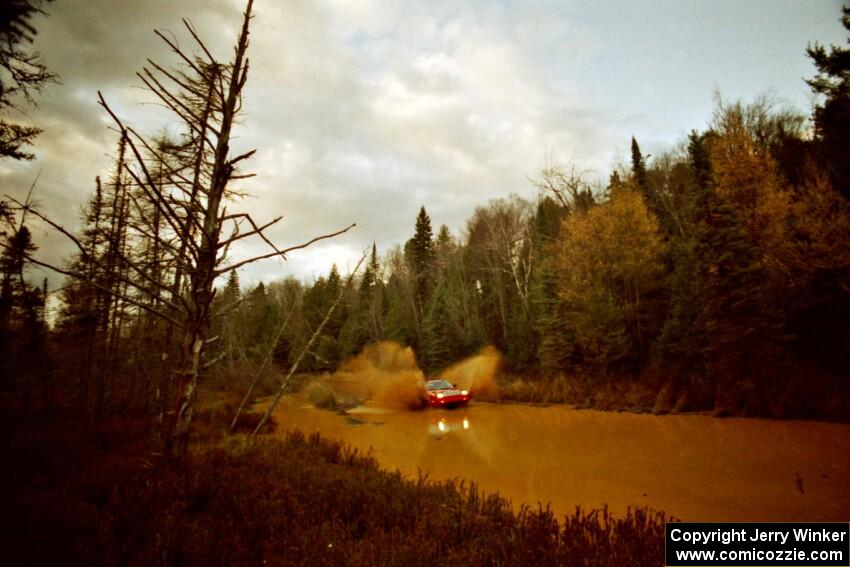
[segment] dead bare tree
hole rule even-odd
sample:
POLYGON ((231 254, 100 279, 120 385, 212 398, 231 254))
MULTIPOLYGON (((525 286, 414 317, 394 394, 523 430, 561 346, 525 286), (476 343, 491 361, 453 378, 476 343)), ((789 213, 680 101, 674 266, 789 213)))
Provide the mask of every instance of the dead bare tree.
MULTIPOLYGON (((247 50, 253 0, 248 0, 232 59, 225 64, 215 59, 191 24, 184 18, 183 23, 200 51, 197 56, 190 56, 163 33, 156 32, 182 61, 182 70, 168 70, 151 61, 138 76, 160 102, 177 116, 184 129, 186 151, 193 164, 191 172, 179 167, 169 167, 167 158, 159 161, 163 171, 152 171, 144 157, 160 155, 156 145, 122 120, 99 93, 99 102, 111 117, 127 146, 128 155, 122 169, 141 191, 139 197, 152 206, 162 227, 148 231, 148 237, 157 240, 161 261, 173 266, 174 274, 170 282, 154 277, 120 247, 116 251, 118 260, 127 266, 126 275, 115 276, 123 286, 116 290, 104 290, 117 300, 124 301, 164 320, 179 334, 179 352, 170 384, 174 392, 172 410, 164 414, 161 438, 165 455, 181 458, 186 450, 204 348, 211 340, 209 334, 216 279, 234 270, 260 260, 273 257, 286 258, 288 253, 346 232, 355 225, 285 248, 279 248, 266 235, 267 229, 279 222, 281 217, 259 224, 247 213, 228 213, 225 204, 238 195, 231 183, 249 175, 239 173, 238 166, 253 155, 255 150, 232 156, 230 143, 233 124, 242 107, 242 92, 247 80, 249 65, 247 50), (272 251, 228 263, 228 253, 232 245, 249 237, 260 238, 272 251)), ((28 205, 18 203, 70 238, 84 256, 87 250, 73 234, 28 205)), ((78 278, 84 275, 33 259, 36 263, 78 278)))
POLYGON ((286 316, 280 323, 264 355, 260 365, 255 374, 235 413, 232 421, 230 425, 230 432, 235 431, 241 413, 250 400, 254 390, 262 375, 265 370, 271 362, 274 354, 275 349, 282 335, 286 328, 291 317, 295 310, 295 306, 291 306, 286 316))
POLYGON ((529 179, 541 192, 552 194, 566 211, 586 210, 593 202, 593 188, 584 178, 592 172, 588 170, 578 170, 574 163, 568 167, 556 164, 548 164, 541 170, 539 179, 529 179))

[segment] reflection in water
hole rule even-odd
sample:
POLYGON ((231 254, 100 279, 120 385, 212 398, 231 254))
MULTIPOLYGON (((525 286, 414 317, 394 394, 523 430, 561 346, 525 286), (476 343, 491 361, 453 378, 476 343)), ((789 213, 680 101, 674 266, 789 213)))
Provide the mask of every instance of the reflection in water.
POLYGON ((456 432, 454 433, 463 432, 469 430, 471 426, 470 421, 467 415, 452 415, 446 416, 438 414, 433 416, 428 426, 427 430, 430 435, 435 436, 443 435, 449 433, 456 432))
POLYGON ((483 490, 499 492, 516 503, 550 503, 557 514, 571 513, 576 505, 594 509, 606 504, 616 513, 623 514, 627 506, 648 505, 688 521, 846 521, 850 507, 850 426, 844 424, 752 419, 721 419, 696 415, 660 416, 510 405, 472 404, 462 410, 393 411, 367 406, 350 411, 364 424, 352 427, 345 416, 309 407, 299 400, 289 399, 274 414, 281 430, 296 428, 344 441, 366 452, 371 448, 382 466, 415 478, 420 470, 434 480, 457 477, 476 481, 483 490), (798 475, 806 490, 797 490, 798 475))

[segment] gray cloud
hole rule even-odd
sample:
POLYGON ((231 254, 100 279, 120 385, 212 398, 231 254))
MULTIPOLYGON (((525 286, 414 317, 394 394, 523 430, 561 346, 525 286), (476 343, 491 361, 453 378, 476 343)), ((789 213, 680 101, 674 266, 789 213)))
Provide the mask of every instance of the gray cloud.
MULTIPOLYGON (((688 14, 672 10, 633 15, 631 22, 619 22, 614 9, 594 10, 593 5, 556 2, 396 2, 331 0, 256 1, 250 51, 251 67, 242 120, 235 132, 235 149, 259 149, 247 168, 259 175, 241 184, 252 196, 237 204, 260 219, 286 216, 270 235, 284 246, 357 222, 359 228, 339 239, 293 255, 288 262, 274 260, 243 270, 243 281, 269 280, 288 275, 309 278, 325 272, 333 261, 348 266, 374 239, 382 251, 409 238, 418 209, 424 203, 436 225, 445 223, 457 234, 476 206, 514 192, 530 197, 535 193, 528 180, 549 156, 575 161, 603 177, 622 155, 633 132, 651 148, 673 144, 679 135, 707 121, 709 93, 689 101, 687 86, 701 71, 666 69, 662 85, 646 70, 665 61, 653 32, 687 39, 688 14), (634 26, 644 29, 653 52, 643 55, 634 26), (632 77, 637 69, 644 70, 643 84, 628 87, 621 77, 632 77), (682 123, 683 109, 702 118, 702 123, 682 123), (664 91, 674 98, 676 114, 668 113, 664 91)), ((187 15, 214 52, 226 58, 240 22, 241 0, 130 0, 58 1, 50 5, 51 16, 38 22, 38 43, 48 65, 62 76, 63 85, 51 87, 30 119, 45 130, 36 149, 39 159, 30 163, 0 163, 3 190, 20 197, 40 170, 39 195, 45 210, 65 225, 73 228, 96 175, 108 175, 116 137, 95 101, 100 89, 120 114, 149 134, 169 123, 161 109, 143 103, 148 99, 134 75, 149 57, 165 64, 175 60, 151 30, 166 29, 185 47, 190 41, 179 20, 187 15)), ((70 254, 72 246, 53 233, 38 233, 43 256, 54 261, 70 254)), ((712 46, 703 33, 704 46, 670 44, 674 64, 696 49, 700 60, 712 61, 712 46)), ((233 250, 235 256, 260 251, 259 243, 233 250)), ((757 33, 752 42, 767 41, 757 33)))

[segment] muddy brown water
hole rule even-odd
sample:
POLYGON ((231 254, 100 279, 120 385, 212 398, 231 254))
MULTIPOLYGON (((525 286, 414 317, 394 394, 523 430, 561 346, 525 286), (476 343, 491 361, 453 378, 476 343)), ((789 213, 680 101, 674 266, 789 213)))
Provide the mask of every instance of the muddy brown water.
POLYGON ((289 398, 274 412, 280 431, 296 428, 346 442, 360 450, 372 452, 382 466, 414 478, 420 470, 435 480, 458 477, 474 481, 485 491, 501 493, 515 504, 550 504, 559 517, 572 512, 577 504, 588 509, 606 506, 622 515, 628 507, 646 505, 687 521, 847 521, 850 517, 850 425, 818 422, 747 419, 721 419, 700 415, 659 416, 579 410, 561 406, 540 407, 475 403, 464 409, 409 412, 365 406, 351 410, 348 416, 310 407, 303 399, 289 398))

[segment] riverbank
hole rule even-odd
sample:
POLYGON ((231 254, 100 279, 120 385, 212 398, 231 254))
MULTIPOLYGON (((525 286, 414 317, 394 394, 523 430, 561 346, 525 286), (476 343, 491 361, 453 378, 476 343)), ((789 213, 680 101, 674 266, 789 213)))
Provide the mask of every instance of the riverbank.
POLYGON ((4 504, 2 537, 6 558, 13 564, 46 564, 303 565, 346 565, 513 564, 642 565, 662 563, 664 515, 642 509, 616 518, 604 512, 577 511, 561 520, 547 508, 512 509, 508 501, 457 480, 433 482, 423 478, 411 479, 381 469, 376 460, 338 442, 298 432, 253 441, 242 435, 223 435, 229 417, 220 402, 213 411, 201 410, 188 460, 182 467, 161 462, 150 455, 147 421, 127 417, 105 421, 95 427, 84 427, 58 412, 46 420, 22 417, 13 407, 4 407, 0 421, 0 448, 7 466, 0 469, 4 504))
MULTIPOLYGON (((845 395, 823 388, 818 391, 819 397, 802 395, 790 388, 779 404, 749 404, 730 401, 722 402, 716 399, 716 393, 703 385, 682 386, 669 379, 637 379, 633 377, 606 378, 583 376, 563 376, 548 377, 502 374, 497 377, 499 395, 494 401, 504 403, 563 404, 575 408, 617 412, 650 413, 657 415, 698 413, 722 417, 746 417, 784 419, 800 419, 846 423, 850 423, 850 403, 845 395), (813 403, 821 398, 823 402, 813 403)), ((800 388, 807 382, 804 376, 791 381, 800 388)), ((809 387, 818 380, 809 379, 809 387)))

